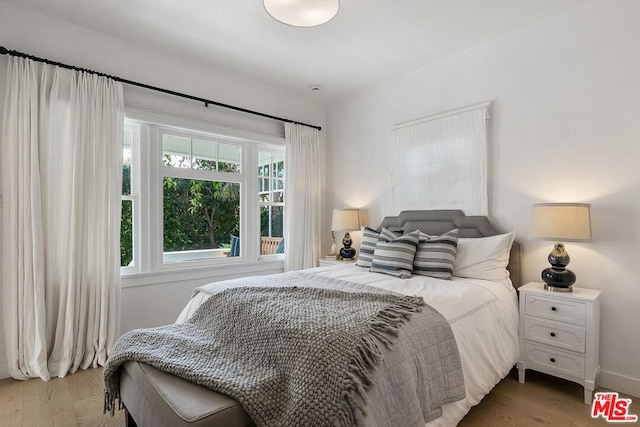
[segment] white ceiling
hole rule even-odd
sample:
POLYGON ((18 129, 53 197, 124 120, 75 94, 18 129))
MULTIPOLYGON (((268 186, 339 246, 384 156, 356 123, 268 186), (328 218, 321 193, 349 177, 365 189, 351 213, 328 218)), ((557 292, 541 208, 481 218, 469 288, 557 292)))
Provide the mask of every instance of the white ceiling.
POLYGON ((8 3, 179 57, 248 76, 293 92, 309 92, 309 85, 323 85, 323 90, 317 95, 327 99, 336 98, 390 77, 410 71, 578 6, 588 0, 342 0, 338 16, 323 26, 308 28, 290 27, 273 20, 265 11, 260 0, 3 0, 8 3))

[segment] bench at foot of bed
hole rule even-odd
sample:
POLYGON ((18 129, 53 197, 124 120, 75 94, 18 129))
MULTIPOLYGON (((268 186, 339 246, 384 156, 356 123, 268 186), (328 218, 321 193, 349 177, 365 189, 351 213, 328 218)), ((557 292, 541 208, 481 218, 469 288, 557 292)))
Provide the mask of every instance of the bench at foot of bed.
POLYGON ((127 412, 127 426, 137 426, 141 427, 152 426, 188 426, 192 427, 209 426, 242 427, 253 426, 252 421, 238 402, 226 396, 160 371, 147 364, 130 361, 123 365, 121 369, 120 389, 123 403, 127 412))

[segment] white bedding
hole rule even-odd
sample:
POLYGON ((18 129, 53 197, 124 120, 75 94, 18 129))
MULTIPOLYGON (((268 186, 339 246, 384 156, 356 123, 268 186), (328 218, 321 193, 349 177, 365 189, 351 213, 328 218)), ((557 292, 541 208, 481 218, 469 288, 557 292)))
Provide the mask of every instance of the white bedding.
MULTIPOLYGON (((461 420, 471 407, 475 405, 507 374, 517 361, 519 355, 518 334, 518 308, 516 292, 508 279, 500 283, 482 280, 455 278, 450 281, 415 275, 409 279, 401 279, 378 273, 371 273, 366 269, 352 265, 335 265, 307 270, 328 277, 369 285, 405 294, 422 296, 427 303, 439 311, 450 323, 458 345, 463 369, 467 396, 464 400, 443 406, 443 416, 427 425, 428 427, 437 426, 454 426, 461 420)), ((209 295, 205 290, 195 295, 184 308, 176 322, 181 322, 189 318, 209 295)), ((214 288, 219 285, 215 283, 207 286, 214 288)), ((238 287, 242 281, 233 281, 238 287)), ((247 285, 253 284, 249 279, 247 285)))

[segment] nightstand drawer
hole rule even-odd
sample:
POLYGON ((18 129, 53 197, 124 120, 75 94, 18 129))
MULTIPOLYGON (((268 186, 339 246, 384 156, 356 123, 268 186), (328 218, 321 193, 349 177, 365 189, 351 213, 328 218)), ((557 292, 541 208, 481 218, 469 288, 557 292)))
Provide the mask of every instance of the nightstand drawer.
POLYGON ((584 373, 585 357, 568 353, 526 342, 524 359, 528 367, 544 372, 550 370, 570 377, 584 379, 584 373))
POLYGON ((585 352, 586 333, 584 329, 575 328, 565 325, 556 323, 541 321, 536 319, 526 318, 524 321, 524 338, 530 340, 565 349, 583 353, 585 352))
POLYGON ((553 298, 532 294, 525 294, 525 314, 533 316, 537 316, 549 319, 581 325, 586 325, 586 304, 581 302, 571 301, 564 299, 553 298))

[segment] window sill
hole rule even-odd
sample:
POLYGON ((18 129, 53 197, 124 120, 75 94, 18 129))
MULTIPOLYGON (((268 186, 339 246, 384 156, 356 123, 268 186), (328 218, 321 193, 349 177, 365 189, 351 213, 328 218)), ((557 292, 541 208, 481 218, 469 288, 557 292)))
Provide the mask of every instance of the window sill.
POLYGON ((205 279, 212 282, 247 276, 270 274, 281 272, 284 270, 284 262, 282 258, 263 257, 261 260, 252 262, 244 262, 229 264, 210 266, 185 266, 185 268, 174 268, 167 270, 153 272, 124 274, 121 277, 121 288, 127 288, 197 280, 201 281, 205 279))

